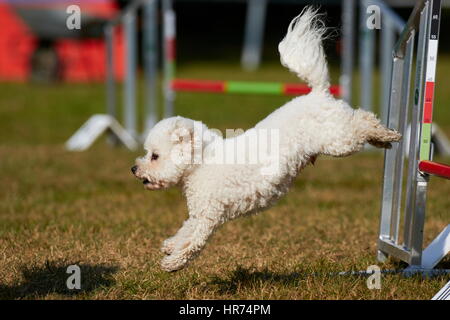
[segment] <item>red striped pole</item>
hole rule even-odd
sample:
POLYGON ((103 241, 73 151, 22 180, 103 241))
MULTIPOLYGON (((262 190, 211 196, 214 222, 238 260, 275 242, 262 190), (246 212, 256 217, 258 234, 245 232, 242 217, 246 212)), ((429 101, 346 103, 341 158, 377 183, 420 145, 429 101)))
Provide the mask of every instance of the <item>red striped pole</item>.
MULTIPOLYGON (((194 80, 190 79, 174 79, 171 86, 174 91, 197 92, 224 93, 260 94, 296 95, 306 94, 311 92, 311 88, 305 85, 288 83, 266 82, 255 82, 233 81, 194 80)), ((334 95, 340 95, 340 86, 335 85, 330 87, 330 93, 334 95)))
POLYGON ((446 179, 450 179, 450 166, 443 164, 425 160, 419 162, 419 170, 422 172, 433 175, 441 177, 446 179))

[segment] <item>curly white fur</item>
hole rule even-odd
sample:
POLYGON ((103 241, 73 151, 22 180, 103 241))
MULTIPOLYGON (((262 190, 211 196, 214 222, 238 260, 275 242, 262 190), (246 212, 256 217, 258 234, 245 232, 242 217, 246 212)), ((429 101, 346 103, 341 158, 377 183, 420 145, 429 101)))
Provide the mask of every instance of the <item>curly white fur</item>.
POLYGON ((327 30, 317 13, 318 9, 314 9, 311 7, 305 7, 305 9, 296 17, 290 23, 285 37, 279 44, 278 48, 282 65, 286 67, 303 79, 315 90, 327 91, 329 88, 329 75, 325 55, 322 44, 322 41, 327 30))
MULTIPOLYGON (((178 186, 182 188, 187 201, 189 217, 174 236, 164 241, 161 249, 166 255, 161 264, 165 271, 178 271, 200 253, 212 233, 226 221, 266 209, 286 193, 299 171, 322 154, 340 157, 349 155, 361 150, 366 141, 378 147, 390 147, 390 142, 400 140, 400 134, 382 126, 374 114, 361 110, 354 110, 342 100, 337 100, 328 93, 328 72, 321 42, 324 30, 314 10, 308 8, 291 23, 286 37, 279 45, 282 63, 306 80, 314 88, 310 94, 295 98, 272 113, 253 128, 234 138, 224 139, 200 122, 180 117, 169 118, 161 121, 151 130, 145 143, 146 156, 138 159, 132 170, 136 177, 142 179, 146 188, 152 190, 178 186), (244 141, 260 129, 278 129, 280 139, 279 144, 278 172, 267 175, 261 173, 263 163, 223 164, 208 161, 220 150, 244 141), (201 162, 197 162, 194 153, 199 150, 201 162), (196 127, 202 129, 202 135, 197 134, 196 127)), ((245 152, 247 156, 256 150, 250 146, 245 152)))

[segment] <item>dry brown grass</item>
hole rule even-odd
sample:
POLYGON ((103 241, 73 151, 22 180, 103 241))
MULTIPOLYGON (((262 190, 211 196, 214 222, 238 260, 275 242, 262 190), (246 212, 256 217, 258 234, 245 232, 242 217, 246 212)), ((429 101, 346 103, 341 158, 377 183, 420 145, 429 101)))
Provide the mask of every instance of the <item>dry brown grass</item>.
MULTIPOLYGON (((79 154, 67 153, 59 147, 0 147, 3 174, 0 178, 1 197, 0 204, 0 267, 1 273, 0 298, 91 299, 280 299, 428 299, 447 281, 444 277, 428 280, 417 277, 410 279, 397 275, 383 276, 381 290, 367 290, 365 278, 349 276, 329 276, 329 271, 362 270, 375 263, 376 241, 378 226, 382 154, 363 154, 346 159, 319 159, 314 167, 308 167, 298 179, 289 195, 273 208, 256 216, 229 222, 217 232, 201 256, 186 269, 173 274, 163 273, 158 264, 162 256, 158 249, 161 241, 176 231, 186 215, 185 204, 179 191, 147 192, 130 176, 129 167, 136 155, 98 145, 93 150, 79 154), (82 269, 82 291, 73 293, 65 287, 67 265, 77 263, 82 269)), ((433 179, 430 190, 429 221, 426 227, 427 241, 444 227, 448 218, 450 184, 433 179)), ((397 262, 391 262, 381 266, 388 269, 402 267, 397 262)))

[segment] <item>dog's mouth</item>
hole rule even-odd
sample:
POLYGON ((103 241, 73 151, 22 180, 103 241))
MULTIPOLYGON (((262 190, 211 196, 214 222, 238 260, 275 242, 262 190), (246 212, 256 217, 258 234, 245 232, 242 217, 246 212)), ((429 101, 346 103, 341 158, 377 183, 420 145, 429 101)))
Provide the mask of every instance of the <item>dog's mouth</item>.
POLYGON ((147 179, 148 178, 143 178, 142 181, 144 185, 145 188, 149 190, 156 190, 160 189, 164 187, 161 183, 154 182, 147 179))

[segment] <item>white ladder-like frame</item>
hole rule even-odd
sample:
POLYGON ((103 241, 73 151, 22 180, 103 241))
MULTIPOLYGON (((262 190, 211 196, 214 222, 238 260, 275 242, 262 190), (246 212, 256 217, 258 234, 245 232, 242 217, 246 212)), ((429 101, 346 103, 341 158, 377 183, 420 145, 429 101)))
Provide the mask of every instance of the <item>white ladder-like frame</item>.
POLYGON ((418 32, 418 41, 414 95, 414 102, 412 108, 407 171, 406 193, 402 190, 405 155, 405 139, 393 145, 392 149, 385 151, 384 179, 380 229, 378 243, 378 260, 384 262, 388 256, 392 256, 409 264, 408 270, 426 271, 433 269, 450 250, 450 224, 441 233, 427 248, 423 251, 423 232, 425 219, 426 193, 430 174, 436 174, 445 178, 450 178, 449 172, 450 167, 432 162, 431 125, 434 89, 441 7, 441 0, 419 0, 416 4, 410 17, 393 51, 393 61, 388 119, 388 127, 397 129, 405 137, 408 133, 408 120, 410 88, 410 77, 413 60, 415 37, 418 32), (404 235, 402 244, 399 238, 399 230, 402 199, 405 199, 404 217, 404 235), (426 171, 425 167, 432 169, 426 171))

